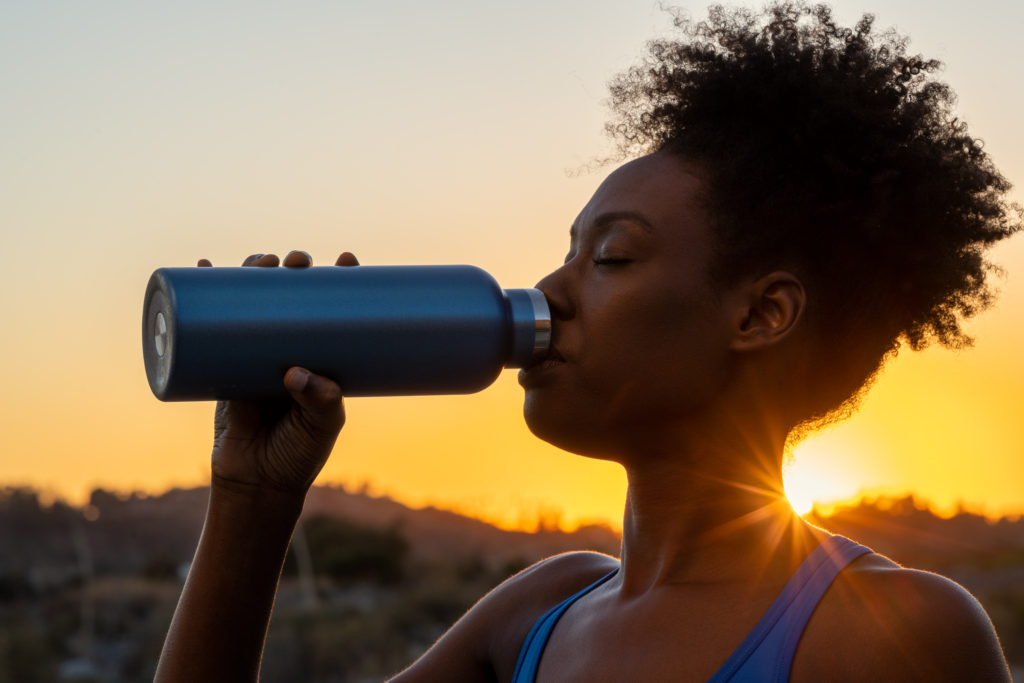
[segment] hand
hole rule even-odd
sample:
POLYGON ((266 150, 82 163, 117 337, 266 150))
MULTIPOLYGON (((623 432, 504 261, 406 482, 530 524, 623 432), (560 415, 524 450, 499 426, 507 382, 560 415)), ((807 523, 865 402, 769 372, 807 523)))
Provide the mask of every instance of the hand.
MULTIPOLYGON (((304 496, 329 456, 345 420, 341 389, 333 381, 298 367, 292 367, 284 374, 283 381, 291 399, 218 401, 216 408, 214 426, 215 437, 212 458, 212 485, 242 486, 256 491, 269 489, 290 495, 304 496)), ((242 266, 277 267, 282 261, 274 254, 255 254, 245 259, 242 266)), ((296 268, 309 267, 313 261, 306 252, 292 251, 284 259, 283 266, 296 268)), ((338 266, 358 266, 357 257, 346 251, 335 260, 338 266)), ((197 266, 210 267, 210 261, 202 258, 197 266)))

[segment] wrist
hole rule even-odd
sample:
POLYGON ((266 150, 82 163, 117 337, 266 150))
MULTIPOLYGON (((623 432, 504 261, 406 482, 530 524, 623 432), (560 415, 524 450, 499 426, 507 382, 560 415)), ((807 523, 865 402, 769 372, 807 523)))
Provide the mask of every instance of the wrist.
POLYGON ((210 497, 203 531, 161 658, 157 679, 170 681, 193 680, 213 681, 236 680, 257 680, 261 653, 280 575, 293 530, 302 510, 304 495, 291 493, 240 482, 214 475, 211 479, 210 497))
POLYGON ((233 518, 241 518, 258 521, 262 524, 269 522, 272 527, 287 525, 289 529, 294 526, 301 513, 305 497, 305 491, 297 492, 287 491, 234 480, 213 473, 211 477, 209 506, 211 514, 215 512, 233 518))

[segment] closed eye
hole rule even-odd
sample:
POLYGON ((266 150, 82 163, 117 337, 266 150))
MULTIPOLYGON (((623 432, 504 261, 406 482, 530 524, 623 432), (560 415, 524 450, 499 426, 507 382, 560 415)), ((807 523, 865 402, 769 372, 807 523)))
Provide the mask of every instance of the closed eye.
POLYGON ((593 263, 598 266, 621 266, 632 262, 632 259, 624 258, 593 258, 593 263))

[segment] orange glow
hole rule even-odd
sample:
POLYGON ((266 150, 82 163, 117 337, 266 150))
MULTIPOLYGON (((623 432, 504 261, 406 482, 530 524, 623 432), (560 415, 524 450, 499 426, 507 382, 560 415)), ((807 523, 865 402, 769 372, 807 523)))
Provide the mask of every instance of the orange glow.
MULTIPOLYGON (((249 253, 306 249, 320 265, 351 249, 366 264, 471 263, 490 271, 504 287, 530 286, 563 261, 569 225, 609 168, 580 171, 608 150, 601 103, 609 76, 630 64, 670 19, 652 3, 600 3, 581 34, 578 10, 552 2, 543 22, 513 20, 471 3, 450 3, 432 30, 366 3, 323 3, 284 22, 266 8, 248 11, 244 27, 216 2, 183 11, 137 7, 110 22, 71 2, 58 15, 26 2, 3 21, 4 151, 0 156, 0 215, 7 258, 0 272, 0 416, 2 485, 28 484, 80 503, 94 486, 151 492, 208 482, 213 404, 161 404, 148 392, 139 340, 143 289, 155 267, 191 265, 202 256, 221 266, 237 264, 249 253)), ((948 515, 962 503, 991 515, 1024 513, 1024 425, 1020 387, 1024 386, 1024 237, 1017 236, 992 255, 1007 271, 998 305, 969 324, 978 341, 974 350, 903 353, 884 372, 855 417, 800 444, 786 472, 786 490, 797 509, 854 499, 865 491, 913 492, 948 515)), ((620 527, 626 485, 620 467, 560 452, 530 435, 521 418, 521 392, 510 372, 491 388, 474 396, 349 400, 349 422, 319 482, 363 486, 415 506, 447 506, 510 527, 573 526, 597 520, 620 527)), ((1004 18, 1020 4, 956 15, 950 10, 922 13, 914 3, 883 3, 878 26, 900 25, 914 30, 912 49, 944 60, 967 119, 1008 179, 1024 185, 1024 129, 1018 122, 1022 96, 993 65, 1024 62, 1015 22, 1004 18)), ((836 10, 845 22, 857 15, 836 10)))

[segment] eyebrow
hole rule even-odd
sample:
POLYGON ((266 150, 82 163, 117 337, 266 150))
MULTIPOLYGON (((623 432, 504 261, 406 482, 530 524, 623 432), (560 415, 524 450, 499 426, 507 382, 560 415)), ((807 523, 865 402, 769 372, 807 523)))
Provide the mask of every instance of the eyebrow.
MULTIPOLYGON (((615 222, 624 221, 631 222, 643 228, 645 232, 651 233, 654 232, 654 228, 648 220, 639 212, 625 210, 627 211, 613 211, 600 214, 593 222, 595 228, 604 229, 615 222)), ((577 233, 577 223, 574 222, 570 229, 570 237, 575 237, 577 233)))

